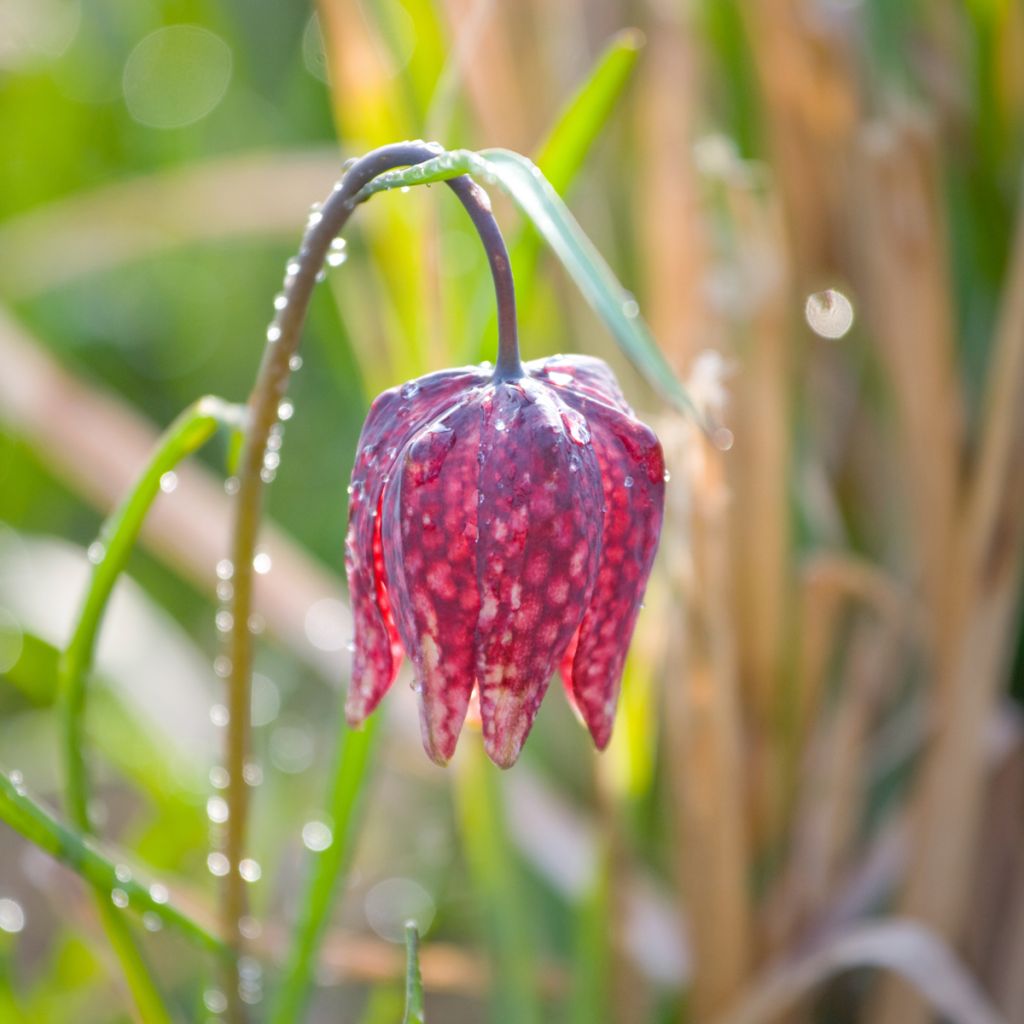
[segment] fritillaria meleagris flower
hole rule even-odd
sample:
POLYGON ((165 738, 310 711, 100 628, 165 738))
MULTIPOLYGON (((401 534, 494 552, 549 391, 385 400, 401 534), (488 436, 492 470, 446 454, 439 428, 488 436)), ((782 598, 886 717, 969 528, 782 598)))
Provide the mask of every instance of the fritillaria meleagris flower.
POLYGON ((362 432, 351 482, 346 564, 355 624, 355 653, 346 711, 351 724, 361 724, 393 683, 404 652, 413 661, 425 749, 433 760, 444 764, 452 755, 476 687, 487 755, 502 768, 515 763, 553 673, 560 668, 569 693, 599 749, 609 743, 624 660, 658 541, 662 518, 665 474, 661 446, 651 430, 634 417, 606 363, 584 356, 561 356, 526 364, 520 378, 499 380, 487 366, 437 372, 383 393, 374 401, 362 432))

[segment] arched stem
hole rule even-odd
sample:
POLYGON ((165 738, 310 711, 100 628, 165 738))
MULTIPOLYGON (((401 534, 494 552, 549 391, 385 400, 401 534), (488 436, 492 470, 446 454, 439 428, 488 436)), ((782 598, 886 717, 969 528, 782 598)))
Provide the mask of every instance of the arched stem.
MULTIPOLYGON (((244 882, 238 870, 245 848, 249 796, 244 776, 249 740, 252 643, 249 626, 253 610, 253 562, 261 513, 265 454, 270 433, 278 419, 278 410, 285 393, 315 283, 333 243, 358 204, 357 195, 365 185, 386 170, 425 162, 444 152, 440 145, 411 142, 380 147, 354 162, 324 204, 311 215, 300 249, 285 281, 285 301, 268 330, 266 346, 248 406, 248 420, 239 468, 231 546, 233 571, 232 624, 229 646, 231 668, 228 684, 227 766, 229 815, 225 851, 229 867, 224 883, 222 910, 224 933, 238 952, 243 946, 239 923, 246 911, 244 882)), ((494 281, 499 315, 499 352, 494 376, 501 381, 522 375, 518 351, 514 289, 507 250, 485 192, 465 175, 447 182, 468 211, 486 249, 494 281)), ((228 978, 229 1016, 234 1023, 245 1019, 244 1008, 238 996, 237 977, 228 978)))

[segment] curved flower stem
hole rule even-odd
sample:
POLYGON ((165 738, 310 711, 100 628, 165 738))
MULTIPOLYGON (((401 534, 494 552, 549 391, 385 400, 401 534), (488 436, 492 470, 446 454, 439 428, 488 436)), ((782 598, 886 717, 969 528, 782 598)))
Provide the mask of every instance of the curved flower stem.
MULTIPOLYGON (((97 635, 111 592, 132 550, 146 514, 160 487, 162 477, 203 444, 223 421, 240 424, 243 409, 208 396, 191 405, 167 430, 154 454, 126 499, 105 523, 95 548, 94 567, 73 635, 58 664, 58 697, 63 739, 68 811, 73 825, 86 834, 93 832, 89 811, 89 788, 82 741, 87 676, 92 664, 97 635)), ((161 1022, 170 1020, 150 971, 122 916, 110 901, 111 886, 97 893, 97 908, 107 936, 118 957, 135 1001, 145 1020, 161 1022)), ((125 888, 115 880, 114 887, 125 888)))
MULTIPOLYGON (((245 912, 244 884, 238 868, 244 853, 249 796, 243 774, 249 745, 250 689, 252 666, 252 643, 248 625, 252 612, 252 568, 261 511, 267 443, 284 396, 312 293, 331 245, 360 201, 357 193, 375 177, 392 168, 413 165, 436 157, 445 150, 435 144, 411 142, 380 147, 353 163, 323 205, 312 213, 298 253, 285 280, 284 302, 267 332, 267 343, 249 403, 249 417, 239 467, 231 550, 233 570, 232 627, 229 649, 230 663, 226 765, 229 777, 228 792, 229 812, 226 851, 229 868, 225 879, 222 910, 224 931, 237 950, 243 946, 239 923, 245 912)), ((484 190, 463 176, 447 182, 471 215, 488 254, 499 306, 499 357, 496 372, 503 380, 520 374, 512 277, 506 249, 484 190)), ((234 1023, 245 1019, 235 983, 228 983, 229 1017, 234 1023)))

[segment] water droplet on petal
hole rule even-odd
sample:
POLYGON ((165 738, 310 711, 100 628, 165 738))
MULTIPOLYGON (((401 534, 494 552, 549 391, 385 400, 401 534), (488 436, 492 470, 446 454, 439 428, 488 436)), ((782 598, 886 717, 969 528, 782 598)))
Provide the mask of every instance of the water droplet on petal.
POLYGON ((624 485, 627 489, 634 487, 634 479, 630 476, 626 476, 624 481, 624 485))
POLYGON ((400 391, 401 397, 408 400, 416 396, 420 389, 420 385, 419 382, 414 380, 403 385, 400 391))

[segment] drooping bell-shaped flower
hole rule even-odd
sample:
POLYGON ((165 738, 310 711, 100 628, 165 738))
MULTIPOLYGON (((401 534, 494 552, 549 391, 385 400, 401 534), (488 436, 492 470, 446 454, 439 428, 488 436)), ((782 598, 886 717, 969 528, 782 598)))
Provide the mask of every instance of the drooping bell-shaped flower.
POLYGON ((413 662, 425 750, 441 764, 451 757, 476 688, 486 751, 503 768, 516 762, 552 675, 560 668, 569 693, 599 749, 609 743, 624 661, 657 545, 662 519, 665 469, 659 440, 634 416, 606 363, 576 354, 528 363, 510 375, 477 366, 435 373, 382 393, 373 403, 363 429, 352 474, 346 564, 355 624, 355 654, 346 710, 351 724, 363 722, 393 683, 404 651, 413 662))

